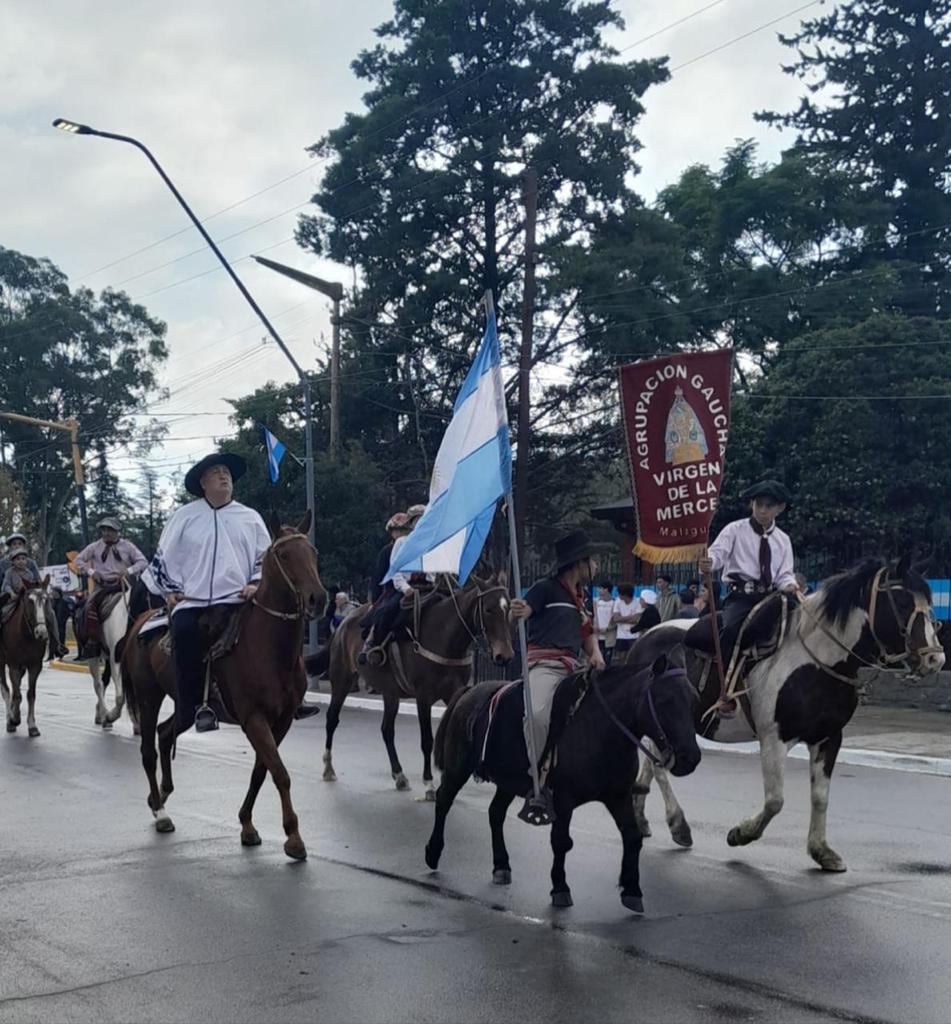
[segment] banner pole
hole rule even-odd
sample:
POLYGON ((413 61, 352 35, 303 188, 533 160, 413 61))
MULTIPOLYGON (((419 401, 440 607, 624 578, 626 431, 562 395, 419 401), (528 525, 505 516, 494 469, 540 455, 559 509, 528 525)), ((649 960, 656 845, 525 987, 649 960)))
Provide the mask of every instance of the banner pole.
MULTIPOLYGON (((533 710, 528 666, 527 634, 524 620, 518 619, 517 628, 522 668, 525 716, 527 724, 527 743, 533 789, 535 800, 541 800, 541 793, 538 766, 538 756, 535 743, 533 710)), ((515 511, 511 490, 506 496, 506 500, 512 561, 513 590, 516 596, 521 599, 522 595, 519 554, 516 541, 515 511)))
MULTIPOLYGON (((715 599, 713 585, 713 575, 711 571, 706 571, 701 574, 704 585, 707 589, 708 596, 712 608, 711 617, 715 660, 720 679, 720 698, 721 702, 726 699, 727 683, 725 669, 723 662, 718 616, 719 612, 719 594, 715 599)), ((709 548, 708 544, 704 549, 706 555, 709 548)))
MULTIPOLYGON (((528 754, 534 799, 541 802, 541 790, 538 769, 538 760, 534 732, 534 720, 528 669, 527 633, 524 620, 520 618, 517 622, 517 630, 522 671, 528 754)), ((518 550, 516 520, 512 489, 510 488, 505 497, 511 557, 513 590, 516 597, 522 598, 520 563, 520 554, 518 550)), ((494 304, 491 290, 487 288, 484 297, 487 316, 494 316, 494 304)))

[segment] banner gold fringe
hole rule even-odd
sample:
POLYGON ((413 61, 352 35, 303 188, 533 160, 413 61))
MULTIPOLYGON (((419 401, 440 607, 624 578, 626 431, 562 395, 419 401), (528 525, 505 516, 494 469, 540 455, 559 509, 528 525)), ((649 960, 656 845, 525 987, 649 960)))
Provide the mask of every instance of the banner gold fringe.
POLYGON ((634 555, 652 564, 679 563, 693 562, 704 556, 708 550, 706 544, 696 544, 666 547, 654 546, 638 539, 633 550, 634 555))

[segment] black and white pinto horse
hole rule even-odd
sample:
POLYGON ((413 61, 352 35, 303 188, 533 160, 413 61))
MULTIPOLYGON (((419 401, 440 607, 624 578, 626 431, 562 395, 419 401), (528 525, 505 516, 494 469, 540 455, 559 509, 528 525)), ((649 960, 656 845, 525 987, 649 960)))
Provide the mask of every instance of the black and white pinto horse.
MULTIPOLYGON (((798 742, 807 743, 810 755, 811 811, 807 848, 810 856, 826 872, 846 871, 844 860, 827 844, 826 821, 831 778, 845 728, 858 704, 858 672, 864 667, 898 668, 918 678, 940 670, 946 659, 938 639, 929 585, 907 557, 891 567, 872 560, 831 579, 791 609, 784 638, 774 655, 754 665, 741 685, 740 712, 732 720, 706 715, 720 696, 719 682, 712 670, 700 696, 697 732, 722 743, 759 740, 765 796, 763 810, 729 830, 727 844, 742 847, 760 838, 769 822, 781 811, 784 799, 784 764, 787 753, 798 742)), ((651 835, 644 808, 652 776, 656 777, 665 801, 668 823, 675 843, 691 846, 690 829, 663 770, 644 760, 638 779, 634 807, 642 835, 651 835)), ((630 652, 629 663, 640 668, 679 645, 695 620, 675 620, 649 630, 630 652)), ((703 666, 699 655, 687 649, 687 674, 696 687, 702 678, 703 666)))

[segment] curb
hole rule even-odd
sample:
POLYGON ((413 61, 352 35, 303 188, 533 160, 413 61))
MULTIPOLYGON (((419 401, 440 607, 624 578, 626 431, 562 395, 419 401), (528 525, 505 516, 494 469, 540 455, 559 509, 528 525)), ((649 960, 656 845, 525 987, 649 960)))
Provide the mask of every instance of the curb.
MULTIPOLYGON (((951 777, 951 759, 870 749, 842 747, 837 759, 837 764, 883 769, 947 777, 951 777)), ((748 755, 759 755, 759 745, 755 742, 720 744, 698 737, 700 749, 722 753, 736 753, 748 755)), ((349 695, 345 706, 363 710, 378 711, 382 710, 380 701, 355 695, 349 695)), ((309 702, 327 706, 330 702, 330 694, 308 691, 309 702)), ((401 700, 398 714, 417 717, 415 703, 401 700)), ((809 750, 800 744, 789 751, 789 756, 798 760, 808 760, 809 750)), ((441 719, 445 709, 441 707, 433 707, 432 712, 434 718, 441 719)))

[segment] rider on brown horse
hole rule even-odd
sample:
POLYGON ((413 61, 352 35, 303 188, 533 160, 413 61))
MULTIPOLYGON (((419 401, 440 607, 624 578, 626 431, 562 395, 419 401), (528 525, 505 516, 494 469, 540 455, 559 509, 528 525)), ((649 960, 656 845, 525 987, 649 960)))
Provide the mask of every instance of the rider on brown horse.
POLYGON ((25 549, 14 552, 10 566, 4 574, 0 588, 0 596, 2 596, 2 621, 6 622, 10 617, 15 607, 17 598, 24 592, 28 583, 35 583, 39 582, 38 576, 29 565, 30 560, 25 549))
POLYGON ((177 684, 176 714, 181 732, 195 723, 199 731, 217 728, 217 721, 196 722, 196 711, 203 703, 205 676, 203 667, 209 640, 198 619, 210 608, 240 604, 253 598, 261 578, 263 558, 272 540, 259 513, 233 500, 233 484, 246 473, 246 460, 233 453, 215 453, 200 460, 185 476, 185 489, 198 499, 177 510, 167 522, 151 565, 151 576, 165 594, 170 611, 177 684))
MULTIPOLYGON (((26 558, 22 564, 30 581, 36 583, 42 582, 39 567, 27 550, 27 539, 23 533, 13 533, 6 538, 7 553, 0 561, 0 581, 3 581, 17 558, 26 558)), ((62 642, 58 627, 58 623, 50 605, 48 609, 47 624, 49 635, 49 661, 56 657, 63 657, 69 652, 62 642)), ((5 607, 8 616, 12 608, 9 593, 3 590, 0 594, 0 608, 5 607)))
POLYGON ((81 656, 83 660, 98 657, 101 647, 101 609, 105 597, 119 590, 125 578, 138 575, 147 567, 147 560, 135 544, 120 537, 120 524, 114 517, 105 517, 97 524, 101 539, 90 544, 80 552, 75 561, 77 569, 92 579, 95 587, 93 594, 87 599, 81 615, 81 629, 83 644, 81 656))
MULTIPOLYGON (((400 614, 402 600, 412 596, 416 584, 424 582, 414 574, 408 578, 404 573, 396 573, 391 580, 381 586, 379 595, 363 623, 366 632, 364 646, 358 656, 358 664, 382 665, 387 659, 382 647, 395 627, 400 614)), ((383 577, 387 573, 394 557, 425 511, 426 505, 418 504, 412 506, 404 513, 393 516, 387 524, 388 530, 394 538, 383 577)))

